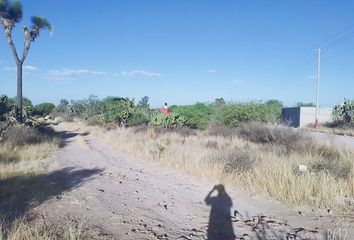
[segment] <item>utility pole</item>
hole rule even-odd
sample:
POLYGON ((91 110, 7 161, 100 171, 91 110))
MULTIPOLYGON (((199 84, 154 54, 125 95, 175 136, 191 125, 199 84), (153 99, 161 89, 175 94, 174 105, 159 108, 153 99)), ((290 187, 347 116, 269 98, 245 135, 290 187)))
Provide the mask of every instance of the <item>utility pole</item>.
POLYGON ((316 102, 315 119, 315 128, 319 128, 320 124, 319 119, 319 93, 320 75, 320 68, 321 52, 321 48, 318 49, 317 67, 317 75, 316 92, 316 102))

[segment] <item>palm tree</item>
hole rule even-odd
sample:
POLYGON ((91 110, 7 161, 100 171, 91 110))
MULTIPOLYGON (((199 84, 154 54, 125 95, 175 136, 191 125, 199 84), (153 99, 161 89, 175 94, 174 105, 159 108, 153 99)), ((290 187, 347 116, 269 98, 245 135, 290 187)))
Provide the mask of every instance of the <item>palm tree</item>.
POLYGON ((32 25, 30 28, 26 27, 23 28, 24 38, 25 42, 23 52, 21 56, 19 56, 15 45, 12 36, 12 32, 16 24, 17 24, 22 20, 23 16, 23 10, 22 5, 19 0, 17 0, 10 2, 7 0, 0 0, 0 22, 3 27, 5 32, 5 36, 14 56, 17 68, 17 80, 16 117, 19 122, 23 121, 22 117, 23 115, 22 111, 23 109, 22 87, 23 65, 24 62, 30 49, 31 45, 39 35, 40 31, 46 29, 50 32, 52 32, 52 27, 46 19, 42 17, 32 16, 31 19, 32 25))

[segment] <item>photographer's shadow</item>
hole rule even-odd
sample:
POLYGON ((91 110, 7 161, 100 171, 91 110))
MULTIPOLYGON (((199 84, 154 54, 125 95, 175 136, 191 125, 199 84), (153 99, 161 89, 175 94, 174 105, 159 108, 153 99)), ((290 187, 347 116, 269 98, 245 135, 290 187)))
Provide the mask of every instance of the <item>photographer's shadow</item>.
POLYGON ((228 194, 227 194, 223 185, 219 184, 220 185, 215 185, 213 189, 209 192, 205 199, 207 205, 211 206, 211 210, 210 215, 208 227, 207 238, 209 240, 234 240, 235 236, 234 231, 231 220, 231 213, 232 201, 228 194), (212 193, 217 191, 217 195, 212 197, 212 193))

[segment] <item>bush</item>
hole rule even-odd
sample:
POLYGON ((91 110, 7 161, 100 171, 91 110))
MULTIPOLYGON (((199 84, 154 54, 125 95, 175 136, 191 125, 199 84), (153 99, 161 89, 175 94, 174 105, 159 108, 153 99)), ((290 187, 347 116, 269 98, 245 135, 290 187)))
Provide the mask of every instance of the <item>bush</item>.
MULTIPOLYGON (((350 175, 352 170, 353 164, 351 160, 352 159, 344 159, 340 153, 339 154, 337 149, 333 149, 333 153, 329 155, 322 155, 322 158, 318 161, 314 163, 310 166, 310 170, 314 172, 324 172, 332 175, 337 178, 347 179, 350 175), (339 156, 334 156, 337 155, 339 156)), ((326 151, 330 150, 327 146, 326 151)))
POLYGON ((206 129, 208 125, 208 123, 212 114, 212 108, 209 106, 202 103, 196 103, 198 104, 187 106, 179 106, 171 107, 171 111, 175 113, 177 113, 184 117, 186 119, 186 123, 185 125, 191 128, 196 129, 206 129))
POLYGON ((149 117, 148 113, 141 110, 136 110, 131 116, 128 120, 127 122, 127 126, 131 127, 144 125, 148 125, 149 121, 149 117))
POLYGON ((287 127, 264 124, 258 123, 252 122, 254 123, 243 124, 238 130, 241 137, 249 141, 257 143, 268 144, 272 144, 285 147, 287 151, 293 151, 302 152, 312 144, 312 141, 308 138, 301 132, 287 127))
POLYGON ((216 115, 216 120, 221 123, 229 127, 237 127, 244 123, 257 121, 255 122, 277 122, 280 118, 280 111, 274 105, 270 104, 266 104, 255 102, 249 102, 251 103, 246 103, 228 104, 221 106, 216 115))
POLYGON ((133 115, 135 111, 134 100, 132 100, 128 98, 107 98, 102 101, 101 105, 103 106, 102 111, 103 109, 103 118, 105 122, 116 122, 120 125, 126 126, 128 122, 128 121, 133 115))
POLYGON ((216 160, 221 162, 224 163, 224 170, 226 173, 241 172, 247 171, 251 170, 256 162, 256 158, 252 155, 252 151, 250 149, 244 148, 236 148, 232 149, 226 149, 221 150, 217 153, 216 160))
POLYGON ((48 136, 42 133, 37 129, 29 127, 17 126, 14 126, 10 127, 4 132, 3 137, 4 141, 9 144, 13 147, 17 147, 27 145, 40 143, 48 140, 48 136))
POLYGON ((35 106, 32 111, 34 115, 44 116, 49 114, 55 109, 55 105, 52 103, 42 103, 40 104, 35 106))

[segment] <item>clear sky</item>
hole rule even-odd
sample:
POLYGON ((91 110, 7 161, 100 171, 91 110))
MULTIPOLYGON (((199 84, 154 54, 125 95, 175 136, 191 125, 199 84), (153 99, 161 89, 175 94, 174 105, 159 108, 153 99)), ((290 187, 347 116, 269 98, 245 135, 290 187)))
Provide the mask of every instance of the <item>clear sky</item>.
MULTIPOLYGON (((69 100, 84 98, 92 94, 102 97, 109 96, 134 97, 138 100, 145 95, 149 96, 153 106, 159 106, 166 101, 170 104, 186 104, 211 101, 218 97, 223 97, 228 101, 240 101, 278 99, 290 107, 296 102, 315 102, 316 48, 330 46, 322 55, 321 87, 320 102, 322 106, 332 106, 347 98, 354 99, 354 26, 350 27, 354 22, 354 1, 312 0, 262 0, 256 1, 238 0, 180 0, 176 1, 158 0, 34 0, 23 0, 25 17, 23 21, 16 27, 14 37, 18 46, 22 52, 23 39, 21 33, 22 26, 28 24, 31 15, 45 16, 55 28, 53 37, 44 31, 33 45, 25 63, 24 94, 36 104, 42 102, 51 102, 58 103, 63 97, 69 100), (347 28, 343 33, 339 32, 347 28)), ((2 30, 0 36, 0 94, 16 96, 16 73, 13 69, 15 65, 2 30)))

